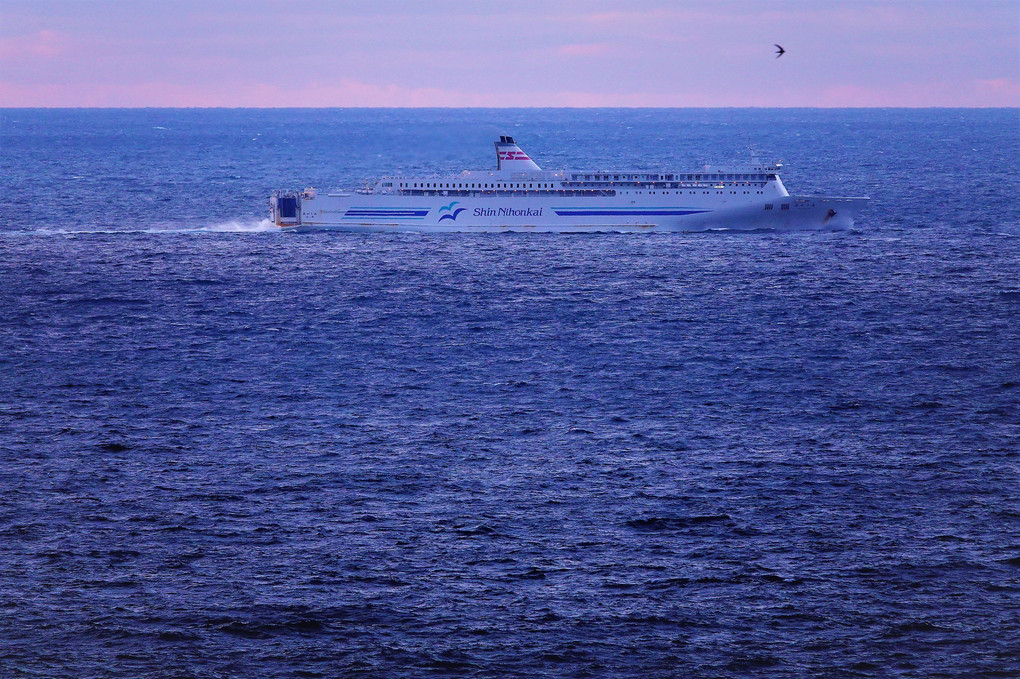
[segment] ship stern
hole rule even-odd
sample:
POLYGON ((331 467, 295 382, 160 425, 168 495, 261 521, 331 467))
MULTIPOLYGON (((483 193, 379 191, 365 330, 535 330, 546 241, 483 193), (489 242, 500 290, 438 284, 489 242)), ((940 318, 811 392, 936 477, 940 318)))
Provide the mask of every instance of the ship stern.
POLYGON ((292 191, 278 191, 273 193, 270 199, 270 220, 279 227, 295 227, 301 225, 301 196, 292 191))

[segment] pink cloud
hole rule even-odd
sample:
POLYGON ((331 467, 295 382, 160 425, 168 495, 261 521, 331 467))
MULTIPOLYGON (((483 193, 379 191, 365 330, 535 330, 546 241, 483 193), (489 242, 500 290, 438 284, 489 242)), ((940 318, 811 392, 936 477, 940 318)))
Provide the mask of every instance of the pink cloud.
POLYGON ((794 104, 831 107, 886 107, 939 106, 940 102, 958 100, 960 105, 978 107, 1014 107, 1020 105, 1020 84, 1004 79, 973 81, 972 86, 961 91, 951 83, 906 83, 886 85, 835 85, 825 88, 814 102, 794 104))
POLYGON ((976 80, 967 92, 956 92, 951 85, 914 84, 910 85, 872 85, 846 84, 832 85, 807 94, 789 86, 772 88, 767 92, 735 92, 727 94, 694 88, 684 91, 639 92, 612 92, 574 89, 534 90, 519 89, 484 92, 435 87, 410 87, 351 79, 286 86, 270 83, 229 83, 210 91, 172 82, 154 81, 122 83, 23 84, 0 80, 0 106, 39 106, 132 107, 140 101, 152 107, 509 107, 538 105, 556 107, 652 107, 777 106, 842 107, 930 106, 953 97, 962 98, 963 106, 1020 106, 1020 83, 1004 79, 976 80))
POLYGON ((1020 82, 1010 80, 1006 78, 995 78, 997 79, 983 80, 980 79, 975 81, 975 88, 981 94, 1002 99, 1002 101, 1011 103, 1002 105, 1016 106, 1020 105, 1020 82))
POLYGON ((65 53, 67 39, 59 33, 51 30, 40 30, 32 34, 5 38, 0 38, 0 59, 40 58, 47 59, 55 58, 65 53))
POLYGON ((610 46, 605 43, 596 43, 592 44, 571 44, 560 46, 556 51, 557 54, 568 56, 578 56, 585 57, 606 55, 610 50, 610 46))

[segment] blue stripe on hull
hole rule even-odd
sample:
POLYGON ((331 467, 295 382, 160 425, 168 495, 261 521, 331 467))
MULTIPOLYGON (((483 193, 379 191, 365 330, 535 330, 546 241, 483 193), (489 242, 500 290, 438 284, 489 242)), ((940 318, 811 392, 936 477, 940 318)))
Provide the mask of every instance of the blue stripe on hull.
POLYGON ((710 210, 697 210, 635 209, 557 209, 553 208, 554 212, 559 216, 678 216, 708 212, 710 210))
POLYGON ((370 218, 407 217, 423 217, 427 215, 430 210, 360 210, 350 209, 345 213, 344 217, 366 217, 370 218))

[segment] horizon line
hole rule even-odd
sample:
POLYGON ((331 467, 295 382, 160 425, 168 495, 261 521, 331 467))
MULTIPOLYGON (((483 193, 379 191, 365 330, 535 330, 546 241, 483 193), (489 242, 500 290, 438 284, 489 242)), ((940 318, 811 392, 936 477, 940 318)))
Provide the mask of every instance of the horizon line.
POLYGON ((964 110, 1020 110, 1020 104, 1011 106, 960 106, 942 105, 920 106, 704 106, 362 106, 358 105, 348 106, 8 106, 0 105, 0 110, 354 110, 358 109, 367 110, 508 110, 601 110, 614 109, 637 110, 739 110, 743 109, 784 110, 964 110))

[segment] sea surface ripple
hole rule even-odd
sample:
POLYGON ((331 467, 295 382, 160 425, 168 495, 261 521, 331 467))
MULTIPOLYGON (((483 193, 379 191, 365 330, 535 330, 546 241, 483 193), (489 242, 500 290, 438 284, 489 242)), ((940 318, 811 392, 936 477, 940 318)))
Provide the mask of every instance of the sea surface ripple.
MULTIPOLYGON (((274 162, 293 173, 286 145, 232 146, 236 169, 223 170, 217 146, 181 158, 162 147, 178 119, 230 135, 320 124, 351 140, 358 163, 382 142, 370 134, 381 117, 411 137, 442 130, 448 117, 482 137, 500 111, 168 112, 2 112, 6 170, 0 252, 0 675, 16 677, 422 677, 1016 677, 1020 672, 1020 241, 1015 165, 995 162, 1016 154, 1016 112, 933 111, 516 111, 522 125, 543 131, 548 156, 570 155, 550 142, 549 129, 638 140, 613 152, 622 164, 651 153, 669 121, 720 154, 729 128, 768 129, 779 148, 824 148, 828 158, 803 158, 860 181, 833 187, 875 198, 854 230, 844 232, 627 235, 423 235, 279 234, 260 220, 274 162), (947 138, 974 149, 970 168, 939 163, 947 138), (125 164, 122 177, 97 178, 110 156, 125 164), (970 172, 970 192, 943 184, 970 172), (929 169, 933 187, 904 169, 929 169), (131 200, 122 188, 151 182, 131 200), (215 173, 238 177, 208 188, 215 173)), ((825 177, 813 168, 792 191, 825 177)))

